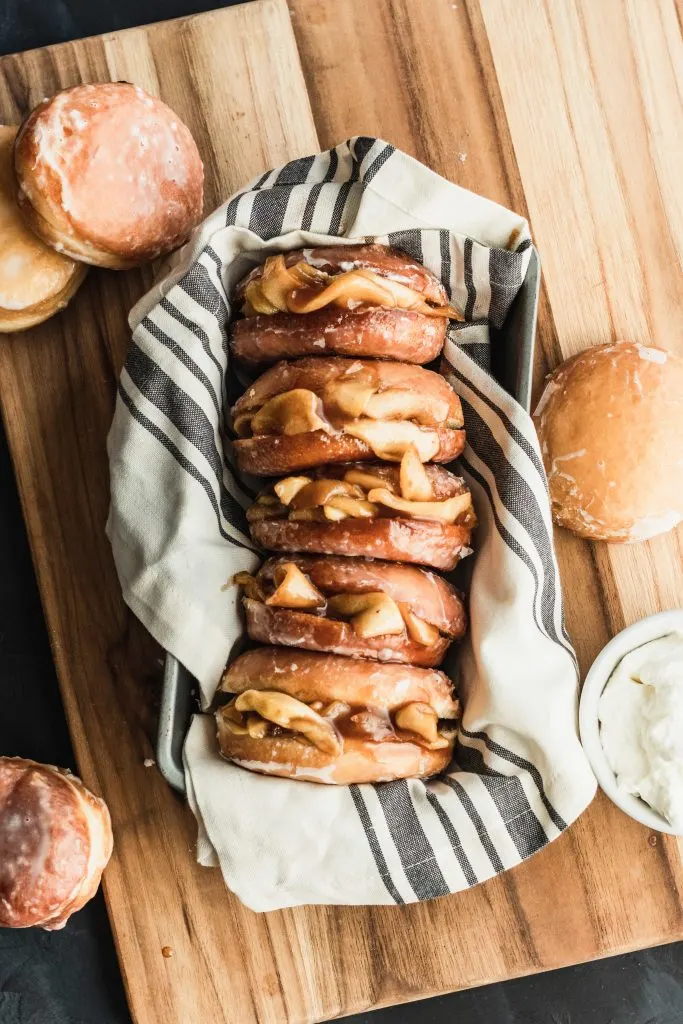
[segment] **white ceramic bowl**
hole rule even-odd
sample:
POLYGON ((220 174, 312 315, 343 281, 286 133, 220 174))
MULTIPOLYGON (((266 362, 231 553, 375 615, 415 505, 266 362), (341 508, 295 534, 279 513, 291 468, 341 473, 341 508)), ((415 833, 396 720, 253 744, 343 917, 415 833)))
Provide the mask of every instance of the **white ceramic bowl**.
POLYGON ((601 651, 588 672, 581 695, 579 709, 579 724, 581 741, 595 775, 601 788, 612 801, 629 816, 654 830, 678 836, 683 833, 672 828, 666 819, 638 797, 624 792, 618 788, 615 776, 607 760, 600 739, 598 712, 599 699, 608 680, 621 659, 637 647, 675 631, 683 631, 683 609, 663 612, 639 621, 617 634, 601 651))

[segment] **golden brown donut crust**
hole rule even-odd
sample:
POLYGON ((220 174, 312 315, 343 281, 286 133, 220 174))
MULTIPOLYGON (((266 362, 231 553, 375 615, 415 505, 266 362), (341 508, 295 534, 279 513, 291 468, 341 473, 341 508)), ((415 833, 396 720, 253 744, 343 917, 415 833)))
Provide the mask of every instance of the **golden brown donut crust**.
POLYGON ((201 215, 203 196, 203 166, 190 131, 170 108, 138 87, 125 83, 99 83, 67 89, 40 104, 22 125, 14 147, 18 205, 29 227, 50 246, 84 262, 117 269, 134 266, 172 250, 184 242, 201 215))
MULTIPOLYGON (((352 461, 372 461, 378 457, 365 441, 341 433, 331 434, 321 430, 288 436, 260 435, 252 438, 238 439, 234 443, 238 466, 242 472, 260 476, 275 476, 307 470, 325 463, 346 463, 352 461)), ((465 431, 439 427, 434 429, 439 441, 439 449, 434 458, 434 462, 447 463, 452 461, 460 455, 465 445, 465 431)))
POLYGON ((222 756, 240 766, 259 773, 330 785, 344 785, 386 782, 410 777, 425 778, 441 773, 448 767, 453 755, 452 744, 442 749, 429 750, 413 742, 379 742, 350 737, 345 739, 343 752, 338 758, 331 758, 312 746, 304 744, 294 738, 284 737, 258 739, 234 734, 224 727, 222 715, 218 712, 217 717, 219 750, 222 756))
POLYGON ((431 317, 415 311, 369 307, 352 310, 327 307, 321 310, 303 315, 283 313, 250 317, 234 322, 231 330, 230 347, 234 357, 250 367, 264 366, 282 359, 329 355, 399 360, 406 363, 426 364, 438 356, 445 342, 447 323, 446 318, 431 317))
POLYGON ((260 643, 289 646, 320 652, 327 652, 353 658, 368 658, 384 662, 398 662, 423 667, 436 667, 441 663, 451 642, 442 636, 432 645, 426 646, 401 635, 389 635, 367 638, 360 637, 349 623, 293 609, 268 606, 261 602, 246 598, 244 602, 248 633, 251 639, 260 643))
POLYGON ((73 272, 64 287, 58 292, 24 310, 14 310, 0 309, 0 333, 13 333, 25 330, 42 323, 66 307, 79 288, 85 278, 88 269, 86 265, 75 263, 73 272))
POLYGON ((338 522, 319 523, 311 521, 265 520, 250 523, 250 533, 255 543, 266 550, 367 557, 426 566, 444 571, 451 571, 463 557, 470 553, 471 530, 464 526, 433 521, 387 518, 383 519, 348 519, 338 522))

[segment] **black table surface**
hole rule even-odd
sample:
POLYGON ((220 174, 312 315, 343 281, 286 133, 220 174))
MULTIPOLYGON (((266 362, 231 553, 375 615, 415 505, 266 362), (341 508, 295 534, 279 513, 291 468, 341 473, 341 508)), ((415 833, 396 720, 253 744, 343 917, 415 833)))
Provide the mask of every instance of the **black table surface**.
MULTIPOLYGON (((348 1018, 356 1024, 456 1021, 460 1024, 683 1024, 683 942, 669 946, 348 1018)), ((0 752, 75 768, 64 718, 5 437, 0 435, 0 752)), ((0 1024, 131 1024, 101 893, 59 932, 0 929, 0 1024)), ((0 0, 0 54, 147 23, 222 6, 215 0, 0 0)), ((187 1024, 221 1024, 217 1022, 188 1021, 187 1024)))

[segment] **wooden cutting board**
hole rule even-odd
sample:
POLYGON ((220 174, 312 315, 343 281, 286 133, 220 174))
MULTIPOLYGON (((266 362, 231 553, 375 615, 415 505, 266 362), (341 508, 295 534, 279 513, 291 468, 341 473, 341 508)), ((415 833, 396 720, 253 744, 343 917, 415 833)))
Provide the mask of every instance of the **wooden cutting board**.
MULTIPOLYGON (((140 1024, 309 1021, 525 974, 683 937, 681 843, 634 824, 600 796, 568 833, 522 866, 474 890, 428 904, 398 908, 311 908, 257 916, 226 893, 218 872, 196 867, 192 816, 144 760, 152 755, 161 655, 123 605, 103 529, 109 501, 105 441, 128 337, 125 313, 151 282, 150 269, 123 274, 93 270, 68 311, 39 328, 0 342, 0 397, 71 732, 84 780, 105 796, 112 810, 116 850, 105 879, 105 891, 133 1017, 140 1024)), ((457 182, 527 214, 543 258, 545 282, 539 327, 537 386, 546 368, 585 346, 619 338, 650 339, 683 353, 683 278, 678 267, 683 244, 681 75, 683 48, 674 2, 643 0, 515 0, 291 0, 257 0, 249 5, 0 59, 0 118, 17 122, 43 96, 80 81, 127 78, 162 96, 191 125, 207 167, 207 209, 267 167, 361 133, 382 135, 457 182)), ((680 532, 629 548, 586 544, 561 531, 557 535, 569 626, 584 671, 610 636, 638 617, 683 603, 680 532)))

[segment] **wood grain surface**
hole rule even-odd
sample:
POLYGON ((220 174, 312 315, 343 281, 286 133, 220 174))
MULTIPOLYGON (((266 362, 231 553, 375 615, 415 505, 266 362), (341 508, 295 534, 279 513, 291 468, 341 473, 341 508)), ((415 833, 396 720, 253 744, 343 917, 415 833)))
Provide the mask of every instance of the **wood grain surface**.
MULTIPOLYGON (((142 766, 152 747, 160 654, 122 604, 104 528, 109 501, 105 441, 113 410, 115 383, 128 343, 127 310, 151 282, 151 270, 120 274, 92 270, 71 308, 48 324, 0 343, 0 396, 68 718, 82 774, 110 802, 116 851, 105 878, 105 891, 133 1016, 138 1024, 310 1021, 549 968, 683 937, 681 846, 674 838, 651 835, 599 797, 574 827, 530 861, 474 890, 428 904, 397 908, 308 908, 258 916, 246 910, 226 892, 218 873, 195 866, 193 818, 154 770, 142 766)), ((544 263, 537 384, 548 367, 585 346, 618 337, 651 338, 682 351, 683 123, 683 45, 675 8, 668 0, 455 0, 291 0, 257 0, 247 6, 0 59, 0 118, 17 122, 42 96, 79 81, 126 78, 160 94, 191 125, 207 167, 207 209, 265 168, 360 133, 381 135, 453 180, 527 214, 544 263)), ((565 590, 568 625, 584 670, 611 634, 640 616, 683 603, 680 532, 634 548, 588 545, 559 530, 557 540, 565 590)))

